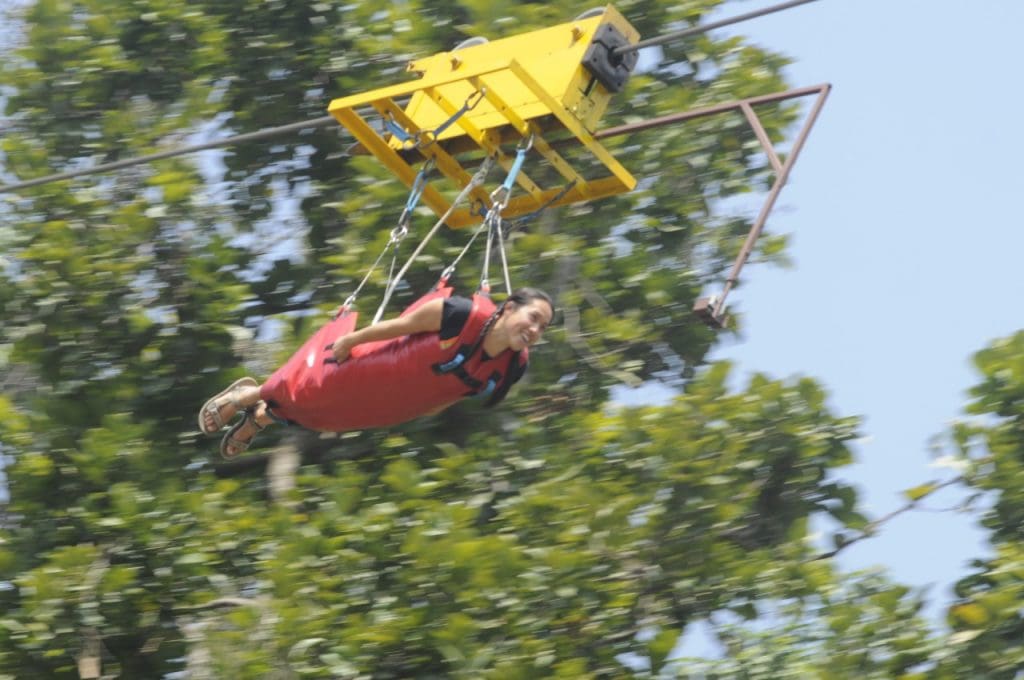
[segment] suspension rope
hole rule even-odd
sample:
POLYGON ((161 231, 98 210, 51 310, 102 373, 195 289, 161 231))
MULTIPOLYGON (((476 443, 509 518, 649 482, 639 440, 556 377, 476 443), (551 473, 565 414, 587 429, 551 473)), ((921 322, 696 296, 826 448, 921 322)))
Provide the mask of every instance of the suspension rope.
MULTIPOLYGON (((399 219, 398 225, 392 233, 392 240, 396 238, 385 290, 385 297, 389 299, 398 282, 394 275, 397 262, 398 250, 401 242, 408 235, 412 214, 419 202, 426 185, 427 176, 433 168, 435 162, 433 158, 428 158, 421 168, 415 180, 405 207, 399 219)), ((378 315, 384 311, 379 309, 378 315)))
POLYGON ((488 280, 490 259, 496 232, 502 261, 504 277, 508 291, 511 295, 511 287, 504 247, 504 241, 502 231, 502 219, 501 214, 507 206, 511 196, 511 192, 525 159, 526 155, 533 145, 534 137, 532 133, 518 143, 516 157, 509 170, 504 183, 495 189, 490 196, 492 203, 484 218, 483 224, 487 229, 487 241, 479 288, 482 292, 489 293, 490 285, 488 280))
MULTIPOLYGON (((489 294, 490 290, 489 275, 490 260, 495 240, 497 240, 502 266, 503 276, 507 291, 510 295, 512 291, 504 241, 504 233, 500 211, 492 209, 487 214, 481 227, 487 229, 487 239, 479 286, 479 290, 489 294)), ((476 235, 475 233, 471 242, 476 235)))
POLYGON ((433 159, 428 159, 421 168, 414 182, 405 207, 396 226, 392 229, 389 240, 354 291, 344 302, 339 309, 339 314, 350 308, 356 301, 360 292, 387 252, 392 250, 392 258, 389 270, 386 287, 386 295, 390 294, 396 284, 394 273, 399 247, 401 243, 408 234, 411 214, 419 201, 426 183, 426 177, 434 165, 433 159))
POLYGON ((460 252, 443 272, 441 278, 446 281, 454 272, 458 264, 466 254, 479 235, 488 225, 484 220, 474 231, 472 235, 460 252))
POLYGON ((499 253, 501 257, 502 267, 507 295, 512 295, 512 289, 505 247, 504 236, 504 231, 502 227, 500 214, 497 220, 496 231, 497 237, 499 244, 499 253))
POLYGON ((431 157, 424 163, 415 179, 405 207, 399 219, 398 225, 406 234, 411 220, 411 215, 421 198, 426 185, 426 177, 433 168, 435 163, 434 158, 431 157))
POLYGON ((486 95, 486 88, 482 88, 468 96, 462 107, 453 114, 445 121, 433 130, 420 130, 415 133, 411 134, 395 122, 390 113, 383 118, 384 128, 397 138, 406 149, 422 149, 434 143, 440 135, 465 114, 474 109, 486 95))
POLYGON ((354 292, 348 296, 342 305, 340 310, 345 310, 351 307, 357 298, 359 293, 383 258, 392 244, 393 240, 389 240, 388 244, 381 251, 376 259, 367 271, 360 283, 357 286, 354 292))
POLYGON ((487 236, 483 262, 481 269, 481 275, 478 289, 486 294, 490 294, 489 271, 490 259, 493 246, 494 234, 495 230, 494 225, 494 214, 493 210, 488 213, 488 217, 485 219, 484 224, 487 230, 487 236))
MULTIPOLYGON (((484 160, 481 166, 454 200, 445 213, 438 220, 422 240, 398 273, 394 278, 396 285, 391 287, 386 293, 376 313, 372 323, 376 324, 382 316, 397 283, 401 281, 409 268, 433 237, 454 211, 458 205, 464 201, 475 188, 483 184, 494 160, 488 156, 484 160)), ((441 278, 446 278, 443 274, 441 278)))

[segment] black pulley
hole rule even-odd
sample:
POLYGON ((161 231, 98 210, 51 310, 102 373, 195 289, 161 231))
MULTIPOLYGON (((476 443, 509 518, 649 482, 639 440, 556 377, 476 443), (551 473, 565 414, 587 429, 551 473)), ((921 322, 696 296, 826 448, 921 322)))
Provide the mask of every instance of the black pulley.
POLYGON ((623 88, 638 60, 638 52, 634 50, 618 54, 614 53, 617 48, 629 46, 628 38, 612 23, 604 23, 599 26, 590 45, 585 53, 582 63, 594 77, 600 83, 611 93, 617 93, 623 88))

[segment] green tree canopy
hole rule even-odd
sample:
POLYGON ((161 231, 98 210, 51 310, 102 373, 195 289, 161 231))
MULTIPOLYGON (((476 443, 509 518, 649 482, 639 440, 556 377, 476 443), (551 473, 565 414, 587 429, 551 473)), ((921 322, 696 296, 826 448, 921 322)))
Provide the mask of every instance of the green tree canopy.
POLYGON ((982 677, 998 679, 1018 677, 1024 665, 1024 644, 1021 639, 1024 623, 1019 604, 1024 584, 1024 547, 1021 520, 1024 516, 1024 380, 1024 331, 998 340, 975 355, 975 366, 981 376, 980 382, 971 389, 972 400, 966 409, 969 419, 954 426, 950 438, 964 467, 963 482, 976 494, 970 500, 979 500, 981 525, 987 530, 992 549, 990 554, 975 560, 970 571, 956 586, 956 599, 948 609, 948 619, 956 652, 945 658, 941 668, 946 677, 982 677))
MULTIPOLYGON (((629 195, 548 213, 512 240, 513 279, 555 291, 565 322, 537 352, 528 379, 497 414, 469 404, 400 428, 325 438, 302 432, 264 441, 275 455, 252 455, 230 466, 210 463, 211 443, 194 432, 195 411, 206 397, 245 372, 267 375, 348 294, 385 241, 404 200, 404 190, 373 159, 348 154, 350 140, 335 129, 318 129, 270 142, 250 142, 198 159, 169 159, 109 175, 40 186, 11 198, 2 293, 0 427, 10 495, 0 548, 0 671, 19 677, 79 677, 94 667, 121 677, 158 677, 181 670, 217 677, 611 677, 658 672, 684 627, 722 612, 759 620, 781 601, 819 601, 834 589, 835 574, 809 539, 809 518, 826 513, 851 531, 864 528, 854 490, 832 473, 848 463, 857 422, 831 413, 823 389, 810 379, 757 376, 731 389, 728 365, 706 365, 716 336, 689 311, 704 287, 718 283, 749 229, 749 219, 715 212, 723 198, 767 188, 773 176, 741 117, 722 116, 613 142, 613 151, 642 181, 629 195), (663 380, 681 392, 669 405, 622 409, 610 401, 614 387, 663 380), (303 458, 294 487, 280 491, 267 471, 289 451, 303 458)), ((1 147, 8 174, 23 179, 150 152, 210 134, 239 133, 321 116, 330 98, 404 80, 404 64, 475 35, 499 37, 570 19, 578 12, 570 3, 379 3, 123 0, 37 1, 24 14, 25 35, 0 72, 9 123, 1 147)), ((605 118, 606 125, 785 89, 782 57, 738 40, 703 36, 665 47, 656 65, 634 76, 605 118)), ((646 35, 697 23, 719 0, 634 1, 617 6, 646 35)), ((453 232, 430 252, 396 306, 427 286, 465 237, 453 232)), ((895 615, 908 609, 892 586, 870 583, 854 595, 895 615)), ((770 139, 783 140, 797 113, 790 106, 761 112, 770 139)))

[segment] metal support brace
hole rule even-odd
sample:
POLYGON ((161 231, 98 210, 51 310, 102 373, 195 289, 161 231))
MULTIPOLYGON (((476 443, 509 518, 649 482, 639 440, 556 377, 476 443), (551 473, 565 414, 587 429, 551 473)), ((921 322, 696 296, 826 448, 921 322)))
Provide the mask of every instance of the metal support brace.
POLYGON ((690 117, 738 109, 742 111, 753 130, 776 173, 776 177, 757 217, 726 279, 722 292, 718 295, 698 299, 692 310, 713 328, 724 328, 728 322, 725 304, 726 297, 738 281, 740 271, 748 259, 782 190, 831 89, 831 85, 825 84, 816 87, 790 91, 779 94, 753 98, 716 107, 700 112, 689 112, 690 117), (781 162, 760 121, 752 107, 758 104, 773 103, 811 94, 818 95, 785 161, 781 162))

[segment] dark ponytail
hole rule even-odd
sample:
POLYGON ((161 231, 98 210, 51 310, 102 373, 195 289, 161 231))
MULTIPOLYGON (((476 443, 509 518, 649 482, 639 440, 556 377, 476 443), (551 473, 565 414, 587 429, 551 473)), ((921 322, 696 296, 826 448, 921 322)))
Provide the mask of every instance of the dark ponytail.
POLYGON ((518 307, 529 303, 535 300, 542 300, 548 304, 554 314, 555 310, 555 306, 552 299, 549 294, 539 288, 529 287, 520 287, 511 293, 503 305, 512 302, 518 307))

